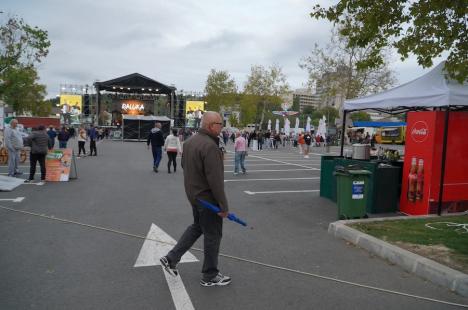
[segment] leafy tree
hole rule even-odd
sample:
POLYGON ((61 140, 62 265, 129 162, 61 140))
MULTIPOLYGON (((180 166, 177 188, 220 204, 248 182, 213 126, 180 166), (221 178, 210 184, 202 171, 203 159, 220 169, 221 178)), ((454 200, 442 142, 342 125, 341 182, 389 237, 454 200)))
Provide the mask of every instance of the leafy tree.
POLYGON ((38 75, 34 65, 47 56, 50 43, 47 32, 38 28, 28 25, 23 19, 16 17, 9 17, 5 22, 0 25, 0 99, 11 105, 16 112, 21 114, 27 111, 44 115, 49 113, 48 105, 42 102, 46 93, 44 85, 38 84, 38 75))
POLYGON ((46 94, 46 86, 38 83, 39 78, 36 69, 32 66, 14 66, 6 69, 2 74, 2 76, 4 83, 0 86, 0 90, 4 101, 10 105, 17 113, 22 114, 26 112, 45 114, 47 110, 42 106, 44 103, 44 98, 46 94))
POLYGON ((211 69, 206 81, 205 90, 206 95, 205 100, 207 103, 207 110, 215 111, 219 112, 222 105, 223 106, 232 106, 236 101, 237 86, 234 80, 227 71, 216 71, 215 69, 211 69))
POLYGON ((291 108, 292 111, 300 111, 300 98, 297 96, 293 96, 293 104, 291 108))
POLYGON ((351 113, 350 117, 354 122, 359 121, 371 121, 371 117, 370 116, 367 112, 363 111, 357 111, 359 112, 355 112, 351 113))
POLYGON ((250 103, 253 104, 255 109, 255 124, 258 124, 262 129, 265 118, 265 113, 274 109, 279 109, 282 101, 280 95, 285 94, 289 91, 289 86, 286 80, 286 77, 279 66, 274 65, 267 69, 259 65, 251 66, 251 71, 244 86, 244 94, 249 96, 249 101, 254 100, 250 103))
POLYGON ((333 99, 337 96, 341 96, 347 99, 354 98, 382 91, 393 85, 396 81, 393 73, 388 67, 386 57, 382 51, 380 54, 385 61, 375 68, 363 68, 359 67, 359 63, 371 56, 371 50, 366 48, 354 47, 349 47, 348 42, 346 37, 340 35, 338 31, 333 30, 330 42, 325 48, 321 48, 316 44, 310 55, 302 59, 299 66, 308 71, 309 77, 309 87, 317 87, 317 92, 321 94, 325 102, 333 99))
POLYGON ((23 19, 16 17, 10 17, 5 23, 0 26, 0 73, 9 68, 18 65, 29 66, 39 62, 45 57, 47 56, 50 43, 48 36, 47 31, 42 30, 37 27, 33 27, 25 23, 23 19))
POLYGON ((460 82, 468 81, 468 39, 467 14, 467 0, 442 1, 432 0, 395 0, 379 1, 357 0, 340 0, 338 3, 326 9, 317 4, 310 15, 317 19, 327 19, 340 27, 340 34, 346 38, 348 48, 365 48, 370 50, 368 56, 356 63, 358 68, 377 68, 386 62, 381 52, 388 46, 395 47, 403 60, 408 58, 410 54, 416 55, 418 64, 426 68, 432 66, 432 60, 445 52, 449 53, 445 67, 449 75, 460 82))
POLYGON ((231 127, 238 127, 239 123, 239 121, 237 117, 235 116, 237 115, 231 114, 228 119, 228 120, 231 125, 231 127))

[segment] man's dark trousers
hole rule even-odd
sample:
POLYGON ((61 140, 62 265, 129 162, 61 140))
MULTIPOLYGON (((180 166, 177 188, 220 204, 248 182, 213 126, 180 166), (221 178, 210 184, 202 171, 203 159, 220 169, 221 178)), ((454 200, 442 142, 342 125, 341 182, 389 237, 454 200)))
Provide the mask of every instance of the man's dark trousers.
POLYGON ((194 223, 188 227, 173 249, 167 255, 171 265, 175 265, 179 262, 181 258, 192 246, 203 233, 204 237, 204 260, 202 270, 204 281, 208 281, 214 278, 219 273, 218 266, 218 258, 222 234, 223 219, 215 213, 200 206, 196 206, 192 205, 194 223))
POLYGON ((90 155, 93 155, 93 151, 94 151, 94 155, 97 155, 96 140, 92 139, 90 141, 90 155))
POLYGON ((34 154, 30 153, 30 175, 29 179, 32 180, 34 179, 34 174, 35 176, 37 162, 39 162, 40 166, 41 174, 41 180, 45 180, 46 178, 46 169, 45 162, 46 154, 34 154))
POLYGON ((162 158, 162 147, 160 146, 152 146, 152 151, 154 162, 153 166, 157 168, 159 167, 160 162, 162 158))

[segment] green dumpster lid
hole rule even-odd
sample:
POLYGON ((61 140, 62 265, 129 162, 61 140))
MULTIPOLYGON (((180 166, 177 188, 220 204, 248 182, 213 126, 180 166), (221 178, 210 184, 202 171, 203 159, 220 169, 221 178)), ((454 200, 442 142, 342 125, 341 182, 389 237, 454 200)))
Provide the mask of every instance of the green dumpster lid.
POLYGON ((355 170, 349 169, 351 170, 346 170, 336 171, 335 170, 334 175, 340 175, 344 176, 355 175, 369 175, 373 174, 369 171, 367 170, 355 170))
POLYGON ((348 170, 347 172, 353 175, 368 175, 373 174, 370 171, 366 170, 348 170))

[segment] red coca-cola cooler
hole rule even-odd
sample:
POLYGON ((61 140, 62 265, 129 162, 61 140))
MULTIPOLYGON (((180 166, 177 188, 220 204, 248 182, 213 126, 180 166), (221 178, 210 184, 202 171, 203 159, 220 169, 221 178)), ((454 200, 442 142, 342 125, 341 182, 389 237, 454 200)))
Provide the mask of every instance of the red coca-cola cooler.
MULTIPOLYGON (((400 202, 400 212, 411 215, 421 215, 433 213, 437 213, 439 199, 444 135, 445 111, 424 111, 422 112, 409 112, 407 116, 407 125, 402 187, 400 202)), ((444 212, 460 212, 468 209, 468 111, 450 111, 449 119, 445 167, 444 186, 442 204, 444 212)))

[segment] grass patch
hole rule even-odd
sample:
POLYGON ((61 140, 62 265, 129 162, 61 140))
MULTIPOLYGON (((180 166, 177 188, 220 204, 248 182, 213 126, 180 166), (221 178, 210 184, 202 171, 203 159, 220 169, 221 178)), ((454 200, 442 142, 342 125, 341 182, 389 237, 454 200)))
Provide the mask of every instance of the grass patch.
POLYGON ((468 273, 468 215, 461 215, 459 216, 448 216, 420 219, 391 220, 385 221, 356 223, 349 225, 352 227, 367 234, 404 248, 408 250, 437 261, 450 267, 468 273))

